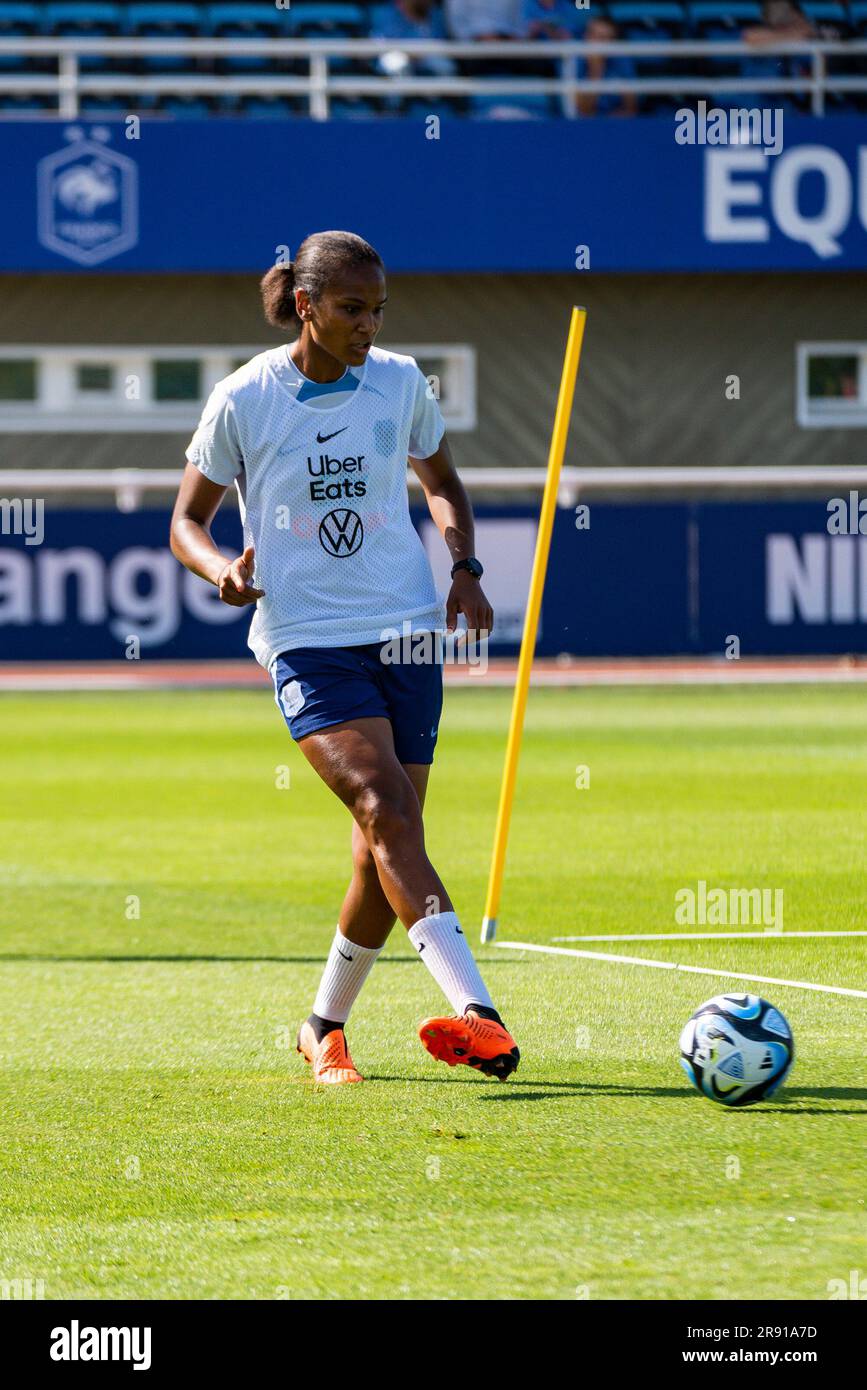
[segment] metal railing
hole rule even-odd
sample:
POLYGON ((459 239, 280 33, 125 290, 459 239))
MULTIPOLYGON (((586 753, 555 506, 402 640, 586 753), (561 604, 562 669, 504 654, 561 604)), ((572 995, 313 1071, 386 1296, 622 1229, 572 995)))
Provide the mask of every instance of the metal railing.
POLYGON ((164 94, 210 96, 304 96, 312 119, 326 120, 333 97, 446 97, 543 95, 557 99, 564 117, 576 118, 576 95, 626 94, 681 97, 760 91, 763 97, 807 95, 813 115, 823 115, 828 93, 867 93, 867 75, 829 73, 828 58, 867 56, 867 40, 806 41, 756 47, 742 41, 711 43, 695 40, 590 43, 578 42, 458 42, 435 40, 351 39, 314 39, 0 38, 0 54, 57 61, 54 73, 0 71, 0 94, 52 95, 57 111, 42 114, 76 120, 83 95, 159 96, 164 94), (723 58, 801 58, 806 71, 789 77, 731 76, 715 71, 591 79, 577 76, 578 60, 596 55, 613 58, 714 61, 723 58), (412 59, 503 59, 555 63, 556 77, 524 77, 500 73, 485 77, 429 74, 341 73, 330 68, 333 58, 369 63, 395 52, 412 59), (97 55, 114 60, 181 56, 198 61, 253 57, 305 63, 307 72, 260 74, 101 72, 82 69, 80 59, 97 55))
MULTIPOLYGON (((558 500, 561 506, 573 506, 580 496, 638 492, 656 496, 700 495, 715 496, 735 492, 751 492, 764 495, 782 492, 827 495, 833 492, 867 488, 867 466, 816 465, 801 467, 752 466, 738 467, 580 467, 566 466, 562 470, 558 500)), ((176 493, 182 477, 182 469, 111 468, 107 469, 14 469, 0 470, 0 498, 35 497, 51 494, 114 494, 119 511, 137 511, 146 495, 176 493)), ((501 468, 460 467, 460 476, 471 493, 542 492, 547 476, 546 467, 501 468)), ((406 473, 409 487, 418 491, 422 484, 411 469, 406 473)))

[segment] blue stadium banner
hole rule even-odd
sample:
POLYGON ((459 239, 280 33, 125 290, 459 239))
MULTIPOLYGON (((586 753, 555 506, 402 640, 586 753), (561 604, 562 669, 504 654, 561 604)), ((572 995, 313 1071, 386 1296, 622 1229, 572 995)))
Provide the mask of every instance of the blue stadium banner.
POLYGON ((761 144, 715 143, 707 119, 691 128, 671 117, 547 121, 442 121, 433 140, 426 121, 141 121, 139 128, 117 120, 0 123, 0 270, 75 272, 193 271, 260 272, 313 229, 350 226, 374 242, 393 272, 499 271, 504 272, 632 271, 862 269, 867 267, 867 134, 859 117, 814 118, 780 112, 771 139, 761 144))
MULTIPOLYGON (((867 653, 867 536, 851 526, 838 533, 830 529, 826 502, 603 504, 557 511, 537 649, 541 655, 647 656, 701 653, 760 655, 867 653)), ((168 549, 169 511, 160 509, 135 513, 6 507, 0 554, 0 660, 126 660, 130 650, 141 660, 244 657, 250 612, 222 605, 215 589, 182 568, 168 549)), ((477 508, 477 547, 486 564, 486 588, 497 614, 492 653, 515 654, 520 639, 538 516, 532 507, 477 508)), ((430 556, 441 593, 447 586, 448 556, 426 513, 413 514, 430 556)), ((226 511, 214 520, 215 539, 230 553, 237 553, 241 536, 238 516, 226 511)))

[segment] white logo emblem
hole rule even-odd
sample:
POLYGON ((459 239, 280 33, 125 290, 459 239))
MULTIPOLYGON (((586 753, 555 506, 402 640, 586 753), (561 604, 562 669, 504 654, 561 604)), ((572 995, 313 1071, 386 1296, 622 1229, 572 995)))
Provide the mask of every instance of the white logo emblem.
POLYGON ((305 704, 305 697, 298 681, 293 680, 286 683, 281 692, 280 700, 286 719, 291 718, 298 714, 305 704))
POLYGON ((95 132, 97 139, 85 139, 79 127, 66 134, 71 146, 42 158, 37 167, 38 209, 38 236, 41 244, 60 255, 83 265, 96 265, 134 246, 138 239, 138 169, 133 159, 107 148, 103 141, 111 137, 104 127, 95 132))

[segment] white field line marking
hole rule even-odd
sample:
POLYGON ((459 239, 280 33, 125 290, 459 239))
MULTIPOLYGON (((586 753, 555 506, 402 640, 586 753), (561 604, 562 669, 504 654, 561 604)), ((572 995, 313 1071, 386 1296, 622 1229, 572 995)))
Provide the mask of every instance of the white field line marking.
POLYGON ((826 930, 804 931, 764 930, 730 933, 719 932, 693 933, 588 935, 554 936, 552 942, 579 942, 661 941, 769 939, 841 937, 867 937, 867 931, 857 930, 826 930))
POLYGON ((492 943, 499 948, 563 955, 578 958, 628 964, 653 968, 736 979, 867 999, 867 991, 806 982, 800 982, 748 973, 743 973, 607 953, 585 951, 553 946, 504 941, 492 943))

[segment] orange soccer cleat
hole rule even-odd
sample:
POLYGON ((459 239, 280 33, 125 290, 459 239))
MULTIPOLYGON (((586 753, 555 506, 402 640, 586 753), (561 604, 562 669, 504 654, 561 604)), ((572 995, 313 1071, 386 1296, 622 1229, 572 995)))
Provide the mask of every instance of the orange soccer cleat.
POLYGON ((424 1020, 418 1027, 420 1040, 433 1057, 450 1065, 465 1064, 505 1081, 516 1069, 520 1059, 520 1053, 514 1039, 500 1022, 479 1016, 470 1009, 461 1017, 435 1017, 424 1020))
POLYGON ((318 1043, 312 1025, 306 1020, 298 1031, 297 1050, 313 1068, 313 1080, 319 1083, 336 1085, 360 1082, 364 1079, 356 1070, 348 1049, 343 1030, 338 1028, 328 1032, 318 1043))

